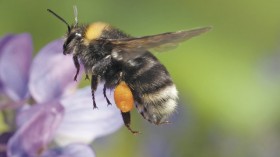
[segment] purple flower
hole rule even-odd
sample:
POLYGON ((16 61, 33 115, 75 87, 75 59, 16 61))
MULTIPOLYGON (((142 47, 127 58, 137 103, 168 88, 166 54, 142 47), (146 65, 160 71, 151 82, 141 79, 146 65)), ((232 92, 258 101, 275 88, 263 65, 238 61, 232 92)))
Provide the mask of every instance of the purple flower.
POLYGON ((11 102, 18 102, 26 98, 28 94, 27 86, 30 68, 33 48, 32 47, 32 43, 30 35, 26 34, 22 34, 15 37, 14 35, 10 35, 3 37, 0 41, 0 96, 2 97, 2 101, 0 103, 0 109, 6 107, 11 107, 13 103, 11 102), (12 44, 17 43, 16 46, 12 44), (5 95, 6 97, 2 96, 5 95))
MULTIPOLYGON (((91 90, 88 86, 83 89, 78 89, 75 93, 77 82, 72 80, 76 71, 71 56, 64 56, 62 53, 63 40, 57 40, 50 43, 43 48, 39 52, 32 61, 32 43, 30 35, 25 34, 19 35, 10 35, 0 39, 0 96, 5 100, 0 102, 0 108, 16 108, 17 112, 16 123, 18 127, 15 133, 10 139, 7 146, 7 150, 8 156, 15 157, 31 157, 40 155, 44 157, 53 156, 82 156, 86 157, 95 156, 92 150, 87 144, 91 143, 95 138, 101 137, 114 132, 122 126, 123 124, 120 112, 114 105, 108 107, 99 86, 96 93, 96 100, 98 104, 98 110, 92 110, 91 90), (49 144, 57 146, 53 148, 49 148, 49 144)), ((112 94, 110 96, 111 101, 112 103, 112 94)))
POLYGON ((65 147, 62 147, 51 149, 43 154, 42 153, 42 157, 94 157, 95 155, 92 150, 91 148, 86 145, 82 144, 71 144, 65 147))
POLYGON ((20 35, 9 35, 1 39, 0 44, 0 73, 1 95, 5 95, 9 102, 5 104, 1 103, 1 108, 6 107, 12 107, 8 105, 17 102, 22 105, 22 101, 27 99, 31 96, 35 101, 39 103, 63 96, 65 94, 70 91, 69 89, 78 85, 73 79, 73 72, 75 75, 75 70, 71 56, 64 56, 59 52, 63 51, 61 47, 63 40, 57 40, 49 44, 41 50, 32 62, 32 40, 30 34, 22 34, 20 35))

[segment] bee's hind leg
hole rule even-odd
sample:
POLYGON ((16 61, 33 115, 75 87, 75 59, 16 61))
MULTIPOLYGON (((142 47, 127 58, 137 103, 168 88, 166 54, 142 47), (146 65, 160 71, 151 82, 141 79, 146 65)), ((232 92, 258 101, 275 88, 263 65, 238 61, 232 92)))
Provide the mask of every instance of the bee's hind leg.
POLYGON ((121 112, 122 117, 125 125, 131 133, 136 134, 141 133, 139 131, 135 131, 131 129, 130 125, 131 119, 130 112, 121 112))

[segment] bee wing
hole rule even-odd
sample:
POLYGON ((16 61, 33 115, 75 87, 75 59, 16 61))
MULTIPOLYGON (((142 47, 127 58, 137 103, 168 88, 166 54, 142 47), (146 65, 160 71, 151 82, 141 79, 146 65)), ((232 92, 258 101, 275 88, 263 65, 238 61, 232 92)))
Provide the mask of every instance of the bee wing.
POLYGON ((133 38, 115 39, 109 39, 114 48, 113 51, 117 53, 117 55, 121 55, 122 60, 128 60, 136 57, 146 52, 150 49, 154 49, 157 51, 163 51, 172 48, 176 47, 180 42, 187 40, 195 36, 197 36, 205 32, 209 31, 212 27, 202 27, 204 28, 199 28, 190 30, 186 30, 174 32, 171 32, 155 35, 140 37, 133 38))

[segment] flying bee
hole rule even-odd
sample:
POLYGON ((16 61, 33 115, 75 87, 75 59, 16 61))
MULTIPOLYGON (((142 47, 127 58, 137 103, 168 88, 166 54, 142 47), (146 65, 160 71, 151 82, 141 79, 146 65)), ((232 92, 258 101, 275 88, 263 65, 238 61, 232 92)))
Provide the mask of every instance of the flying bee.
POLYGON ((95 93, 98 83, 104 81, 103 93, 108 105, 111 104, 106 95, 106 89, 115 89, 114 94, 114 99, 117 106, 120 110, 125 126, 133 133, 139 133, 131 129, 130 124, 131 119, 130 112, 135 104, 138 111, 143 117, 143 118, 156 125, 168 123, 167 119, 175 110, 177 105, 178 93, 176 88, 167 70, 149 50, 152 49, 158 49, 172 47, 181 42, 209 31, 211 27, 206 27, 194 29, 141 37, 133 37, 106 23, 99 22, 83 25, 78 25, 77 8, 74 6, 75 23, 71 26, 61 17, 49 9, 47 10, 67 25, 68 30, 66 34, 66 39, 63 46, 63 55, 72 54, 76 72, 74 79, 76 81, 80 68, 80 62, 83 64, 87 78, 91 74, 91 85, 93 104, 93 108, 97 108, 95 100, 95 93))

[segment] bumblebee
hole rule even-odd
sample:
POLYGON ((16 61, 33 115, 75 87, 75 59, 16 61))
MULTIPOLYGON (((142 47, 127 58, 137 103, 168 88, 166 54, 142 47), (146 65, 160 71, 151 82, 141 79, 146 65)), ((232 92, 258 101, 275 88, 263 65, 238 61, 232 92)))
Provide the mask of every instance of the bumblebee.
POLYGON ((47 10, 67 25, 68 30, 66 34, 66 38, 63 47, 63 55, 72 54, 76 72, 73 80, 76 80, 80 70, 80 62, 84 65, 87 80, 91 74, 91 85, 93 104, 93 108, 97 108, 95 100, 95 93, 98 83, 102 81, 104 82, 103 94, 109 106, 111 103, 105 94, 107 89, 115 89, 114 94, 114 99, 117 106, 120 110, 125 126, 134 134, 139 132, 131 129, 130 124, 131 120, 130 113, 134 105, 143 118, 152 123, 157 125, 165 123, 168 123, 167 119, 176 110, 178 96, 178 92, 166 68, 149 50, 167 48, 173 47, 181 42, 209 31, 211 27, 206 27, 194 29, 141 37, 133 37, 108 24, 103 22, 99 22, 83 25, 78 25, 77 8, 74 6, 75 23, 71 26, 61 17, 49 9, 47 10))

